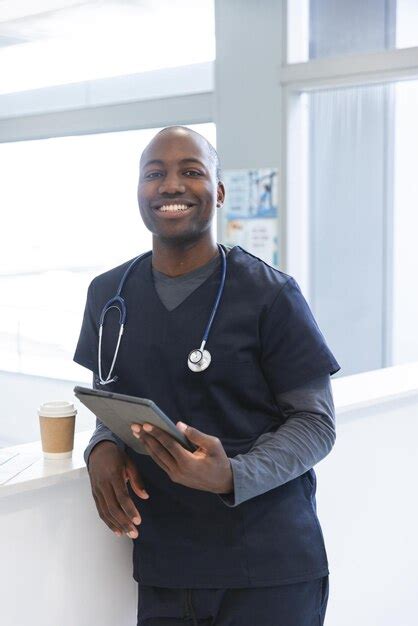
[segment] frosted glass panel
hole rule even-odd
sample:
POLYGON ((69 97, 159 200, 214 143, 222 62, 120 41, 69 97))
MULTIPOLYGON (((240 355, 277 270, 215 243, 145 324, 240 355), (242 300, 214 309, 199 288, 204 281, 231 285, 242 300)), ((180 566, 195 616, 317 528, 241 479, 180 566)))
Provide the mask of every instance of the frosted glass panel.
POLYGON ((418 159, 418 80, 390 84, 332 90, 308 94, 310 125, 309 146, 310 300, 316 316, 340 363, 345 375, 418 360, 418 297, 415 285, 418 272, 417 219, 418 189, 416 166, 418 159))
POLYGON ((385 321, 382 308, 383 300, 384 261, 385 183, 386 161, 385 139, 387 86, 337 90, 315 93, 310 96, 310 147, 309 151, 310 171, 310 298, 318 321, 333 349, 345 375, 381 368, 384 361, 384 347, 382 339, 385 328, 385 321))

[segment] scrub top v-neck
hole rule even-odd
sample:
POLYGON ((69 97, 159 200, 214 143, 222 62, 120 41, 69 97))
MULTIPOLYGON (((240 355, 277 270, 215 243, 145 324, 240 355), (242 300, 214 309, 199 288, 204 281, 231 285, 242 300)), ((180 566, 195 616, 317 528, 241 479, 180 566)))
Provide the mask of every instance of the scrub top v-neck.
POLYGON ((168 311, 172 311, 181 303, 197 288, 206 281, 219 265, 220 261, 220 257, 218 253, 217 255, 204 265, 192 271, 182 275, 174 277, 168 276, 152 268, 153 280, 156 291, 162 303, 168 311))

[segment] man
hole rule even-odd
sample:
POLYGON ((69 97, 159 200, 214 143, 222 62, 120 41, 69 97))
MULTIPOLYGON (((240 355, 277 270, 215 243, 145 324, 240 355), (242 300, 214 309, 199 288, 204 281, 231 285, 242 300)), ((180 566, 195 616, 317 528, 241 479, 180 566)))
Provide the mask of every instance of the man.
MULTIPOLYGON (((141 217, 153 236, 152 254, 141 261, 127 279, 123 291, 129 313, 115 368, 117 379, 103 389, 153 399, 197 448, 190 453, 159 428, 132 424, 132 436, 140 439, 150 455, 138 455, 99 422, 85 454, 95 501, 101 519, 118 535, 126 534, 133 539, 134 578, 138 583, 138 626, 165 626, 186 623, 226 626, 316 626, 323 623, 328 595, 327 559, 315 507, 315 474, 311 468, 332 449, 335 437, 333 405, 329 377, 339 369, 294 279, 237 247, 225 251, 227 267, 225 287, 206 343, 213 359, 205 371, 191 371, 187 365, 191 350, 199 347, 218 292, 222 271, 221 254, 211 228, 217 208, 222 206, 225 194, 215 150, 202 136, 184 127, 168 127, 156 135, 141 155, 138 198, 141 217)), ((98 322, 103 307, 114 295, 129 262, 95 278, 90 287, 75 360, 93 371, 95 386, 99 386, 97 358, 98 322)), ((117 339, 119 312, 109 311, 102 347, 104 373, 109 372, 117 339)))

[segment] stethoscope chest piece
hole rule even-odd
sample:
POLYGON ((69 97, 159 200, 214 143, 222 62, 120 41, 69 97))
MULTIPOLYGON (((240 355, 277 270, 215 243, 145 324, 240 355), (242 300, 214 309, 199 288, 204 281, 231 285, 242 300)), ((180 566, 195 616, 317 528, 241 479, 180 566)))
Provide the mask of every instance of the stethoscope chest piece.
POLYGON ((211 356, 208 350, 203 349, 195 349, 190 352, 188 356, 188 366, 191 371, 196 372, 201 372, 207 369, 211 362, 211 356))

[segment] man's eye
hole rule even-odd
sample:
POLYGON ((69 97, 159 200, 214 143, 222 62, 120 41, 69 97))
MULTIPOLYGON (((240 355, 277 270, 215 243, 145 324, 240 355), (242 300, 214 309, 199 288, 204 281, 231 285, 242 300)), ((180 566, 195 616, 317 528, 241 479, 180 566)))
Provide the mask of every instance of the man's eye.
POLYGON ((162 176, 162 172, 150 172, 146 174, 145 174, 144 178, 147 179, 152 179, 157 178, 160 176, 162 176))
POLYGON ((183 173, 187 176, 195 177, 196 176, 201 176, 202 174, 200 171, 196 170, 187 170, 183 173))

